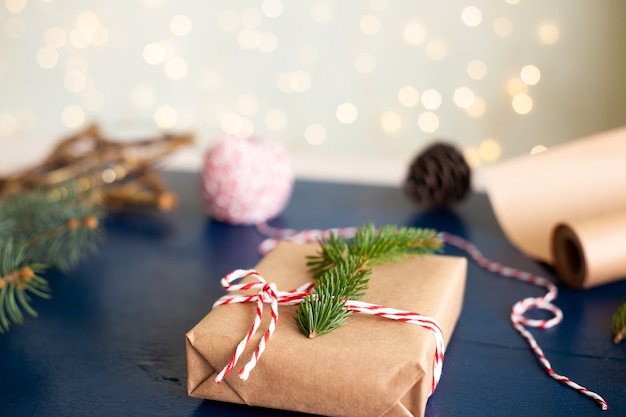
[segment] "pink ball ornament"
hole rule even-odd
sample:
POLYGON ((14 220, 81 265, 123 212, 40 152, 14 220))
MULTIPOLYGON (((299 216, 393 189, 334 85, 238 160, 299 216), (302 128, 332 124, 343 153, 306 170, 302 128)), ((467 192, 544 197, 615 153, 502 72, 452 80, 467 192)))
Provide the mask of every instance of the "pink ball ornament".
POLYGON ((273 138, 254 136, 243 138, 227 136, 207 151, 201 176, 201 190, 206 209, 214 219, 233 224, 258 224, 279 215, 287 204, 293 188, 294 176, 288 155, 282 144, 273 138))

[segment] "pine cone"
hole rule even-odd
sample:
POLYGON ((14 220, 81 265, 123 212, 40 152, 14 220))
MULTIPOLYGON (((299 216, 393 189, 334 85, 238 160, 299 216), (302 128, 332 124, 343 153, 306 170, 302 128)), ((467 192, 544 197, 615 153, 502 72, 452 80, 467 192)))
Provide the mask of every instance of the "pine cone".
POLYGON ((453 204, 462 200, 467 194, 470 188, 471 171, 462 154, 454 146, 443 143, 436 143, 425 150, 414 159, 409 168, 404 186, 405 191, 408 196, 427 209, 434 210, 449 207, 453 204))

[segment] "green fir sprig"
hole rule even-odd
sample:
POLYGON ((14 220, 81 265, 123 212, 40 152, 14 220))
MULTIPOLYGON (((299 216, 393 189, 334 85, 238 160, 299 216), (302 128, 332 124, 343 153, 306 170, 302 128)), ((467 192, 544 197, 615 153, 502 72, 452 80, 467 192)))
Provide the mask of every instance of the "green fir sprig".
POLYGON ((626 303, 624 303, 614 314, 612 318, 612 328, 614 339, 613 337, 613 342, 617 344, 621 342, 626 336, 626 303))
POLYGON ((311 338, 328 333, 345 324, 348 318, 352 313, 344 308, 346 301, 359 299, 364 296, 368 286, 372 266, 400 260, 408 254, 426 254, 440 250, 442 243, 438 233, 431 229, 389 226, 384 226, 377 230, 373 224, 369 223, 359 228, 352 240, 345 239, 339 234, 331 233, 328 238, 320 242, 320 249, 316 255, 309 256, 307 264, 309 270, 317 280, 312 291, 297 308, 295 320, 302 333, 311 338))
POLYGON ((44 298, 50 298, 48 283, 37 274, 43 270, 43 265, 28 262, 27 255, 27 247, 23 244, 15 244, 12 238, 0 240, 0 332, 4 332, 9 330, 11 323, 22 324, 24 319, 22 309, 35 318, 38 314, 30 305, 31 299, 28 293, 44 298))
POLYGON ((8 199, 0 200, 0 333, 7 332, 12 324, 21 324, 24 319, 23 311, 32 316, 37 316, 36 311, 32 308, 30 295, 46 298, 51 297, 47 281, 39 275, 49 268, 66 270, 75 265, 85 253, 95 248, 101 237, 101 219, 103 212, 96 200, 90 192, 85 192, 79 181, 71 181, 49 189, 41 189, 17 195, 8 199))

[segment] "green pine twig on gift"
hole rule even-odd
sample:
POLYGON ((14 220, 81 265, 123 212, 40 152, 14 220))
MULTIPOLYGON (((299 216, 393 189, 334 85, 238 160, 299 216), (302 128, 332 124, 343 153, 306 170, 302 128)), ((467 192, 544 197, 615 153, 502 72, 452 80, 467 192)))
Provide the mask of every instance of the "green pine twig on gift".
POLYGON ((389 225, 376 230, 373 224, 368 223, 358 229, 354 237, 348 240, 332 232, 328 238, 320 242, 320 249, 316 255, 309 256, 307 264, 309 270, 317 280, 312 291, 297 308, 295 320, 302 333, 311 338, 328 333, 345 324, 351 313, 344 308, 346 301, 362 298, 367 289, 372 266, 401 260, 407 254, 427 254, 440 250, 442 243, 438 233, 431 229, 400 227, 389 225))
POLYGON ((612 318, 612 329, 614 337, 613 341, 615 344, 619 343, 623 340, 626 335, 626 303, 624 303, 614 314, 612 318))
POLYGON ((75 265, 86 252, 94 249, 101 238, 100 222, 103 212, 90 192, 86 191, 79 181, 72 181, 47 189, 40 189, 25 193, 0 201, 0 333, 8 332, 11 323, 22 324, 24 317, 22 311, 36 317, 36 311, 30 306, 31 300, 29 294, 49 299, 50 293, 47 281, 39 275, 48 267, 66 270, 75 265))
POLYGON ((359 299, 365 294, 369 281, 370 269, 364 268, 364 261, 360 256, 352 255, 341 259, 337 259, 337 263, 321 275, 314 287, 315 292, 306 296, 302 304, 298 307, 295 318, 298 326, 304 334, 311 338, 325 334, 343 325, 352 313, 344 308, 346 301, 359 299))

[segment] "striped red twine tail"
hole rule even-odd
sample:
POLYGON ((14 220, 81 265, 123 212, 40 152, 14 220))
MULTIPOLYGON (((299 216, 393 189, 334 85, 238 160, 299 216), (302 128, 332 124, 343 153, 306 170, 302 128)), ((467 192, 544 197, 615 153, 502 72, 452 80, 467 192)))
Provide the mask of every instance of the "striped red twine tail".
POLYGON ((557 298, 557 286, 543 277, 512 268, 503 265, 489 260, 483 256, 476 246, 461 238, 444 232, 441 236, 443 241, 464 251, 481 267, 489 271, 497 273, 503 276, 509 277, 545 288, 547 292, 544 296, 535 298, 526 298, 515 303, 510 316, 513 327, 525 338, 533 352, 549 376, 556 380, 593 399, 601 406, 602 410, 608 410, 608 404, 601 396, 576 383, 565 376, 557 374, 532 335, 524 326, 539 328, 550 328, 560 323, 563 318, 562 311, 551 302, 557 298), (533 309, 541 309, 554 314, 551 319, 545 320, 527 319, 524 314, 533 309))
MULTIPOLYGON (((275 329, 278 316, 278 305, 296 305, 302 302, 313 288, 313 283, 308 283, 295 290, 286 292, 278 291, 273 283, 268 283, 254 270, 244 270, 240 269, 232 272, 224 277, 221 282, 226 291, 236 291, 257 290, 257 294, 247 295, 227 295, 222 297, 215 303, 214 307, 227 304, 256 302, 257 306, 255 318, 252 327, 239 343, 228 363, 216 377, 215 382, 220 383, 233 370, 242 354, 259 327, 263 316, 263 303, 270 303, 271 320, 267 330, 261 339, 249 362, 239 371, 240 378, 246 380, 252 370, 256 365, 275 329), (241 284, 232 284, 232 282, 248 276, 253 278, 257 281, 241 284)), ((435 339, 436 347, 431 388, 432 395, 441 377, 445 350, 444 340, 440 326, 434 319, 413 312, 405 311, 359 301, 350 300, 345 303, 345 308, 353 312, 376 316, 420 326, 431 331, 435 339)))

